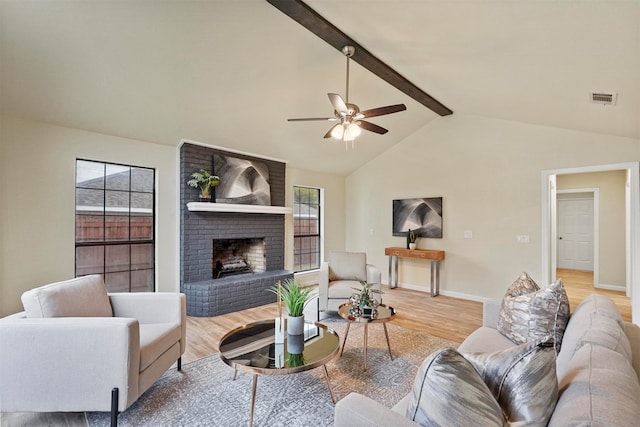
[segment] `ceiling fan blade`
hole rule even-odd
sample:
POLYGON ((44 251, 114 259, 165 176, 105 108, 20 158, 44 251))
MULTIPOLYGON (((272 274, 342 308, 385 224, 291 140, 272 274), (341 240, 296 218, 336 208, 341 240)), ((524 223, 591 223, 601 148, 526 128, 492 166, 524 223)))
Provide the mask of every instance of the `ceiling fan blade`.
POLYGON ((406 110, 406 106, 403 104, 398 104, 382 107, 376 108, 363 111, 360 114, 367 118, 390 114, 406 110))
POLYGON ((361 128, 372 132, 380 134, 384 134, 388 132, 388 130, 382 127, 366 121, 361 120, 356 123, 361 127, 361 128))
POLYGON ((328 93, 328 96, 335 110, 336 111, 340 113, 341 112, 345 112, 345 114, 348 110, 347 105, 339 94, 332 93, 328 93))
POLYGON ((333 125, 324 136, 324 138, 330 138, 332 136, 331 134, 335 127, 336 128, 338 126, 342 126, 342 123, 338 123, 334 125, 333 125))
POLYGON ((335 117, 318 117, 316 118, 292 118, 286 120, 288 121, 335 121, 339 120, 335 117))

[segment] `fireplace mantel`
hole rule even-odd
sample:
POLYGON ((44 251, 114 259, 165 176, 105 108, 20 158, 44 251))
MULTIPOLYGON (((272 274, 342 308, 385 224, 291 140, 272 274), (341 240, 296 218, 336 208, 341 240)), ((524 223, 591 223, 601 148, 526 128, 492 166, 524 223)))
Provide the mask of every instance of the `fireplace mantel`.
POLYGON ((201 202, 190 202, 186 204, 189 211, 212 212, 224 212, 247 213, 278 214, 291 214, 293 208, 281 206, 270 206, 254 205, 236 204, 201 202))

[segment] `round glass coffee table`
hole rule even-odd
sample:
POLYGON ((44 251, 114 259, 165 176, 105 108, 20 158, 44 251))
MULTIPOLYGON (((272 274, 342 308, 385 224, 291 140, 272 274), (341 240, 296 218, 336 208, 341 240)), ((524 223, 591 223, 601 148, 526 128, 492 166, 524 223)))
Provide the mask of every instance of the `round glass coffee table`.
POLYGON ((350 314, 351 303, 345 303, 341 305, 340 304, 338 312, 340 316, 348 320, 348 322, 340 354, 341 358, 346 343, 351 323, 355 322, 364 323, 364 370, 367 370, 368 325, 371 323, 382 323, 391 360, 393 360, 393 356, 391 351, 386 323, 394 319, 396 315, 396 310, 392 307, 381 304, 377 307, 377 314, 375 317, 367 316, 361 316, 355 317, 350 314))
POLYGON ((258 375, 286 375, 306 371, 322 366, 332 401, 335 401, 328 374, 326 364, 337 355, 340 345, 337 333, 323 324, 306 322, 304 326, 304 334, 297 336, 285 334, 284 343, 275 343, 275 319, 270 319, 244 325, 232 330, 223 336, 219 343, 220 356, 223 362, 235 369, 234 380, 238 371, 246 372, 253 375, 250 416, 250 426, 253 422, 253 418, 258 375))

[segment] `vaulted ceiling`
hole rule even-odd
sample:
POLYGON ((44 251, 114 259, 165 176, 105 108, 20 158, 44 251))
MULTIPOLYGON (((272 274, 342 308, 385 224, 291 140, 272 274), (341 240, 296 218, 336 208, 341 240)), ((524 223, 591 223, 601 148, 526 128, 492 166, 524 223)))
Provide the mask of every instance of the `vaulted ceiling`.
MULTIPOLYGON (((287 118, 332 115, 327 92, 345 92, 345 58, 340 52, 263 0, 127 1, 0 0, 0 107, 5 113, 69 127, 175 146, 183 138, 289 161, 293 167, 343 174, 349 173, 440 116, 354 62, 351 68, 350 100, 364 109, 398 103, 407 104, 407 111, 370 120, 390 130, 385 136, 364 132, 357 141, 355 150, 346 151, 343 144, 321 138, 330 126, 327 122, 287 122, 287 118)), ((640 139, 640 1, 591 0, 524 1, 446 0, 307 0, 309 6, 395 70, 458 114, 468 114, 640 139), (590 102, 590 91, 617 92, 617 105, 604 107, 590 102)))

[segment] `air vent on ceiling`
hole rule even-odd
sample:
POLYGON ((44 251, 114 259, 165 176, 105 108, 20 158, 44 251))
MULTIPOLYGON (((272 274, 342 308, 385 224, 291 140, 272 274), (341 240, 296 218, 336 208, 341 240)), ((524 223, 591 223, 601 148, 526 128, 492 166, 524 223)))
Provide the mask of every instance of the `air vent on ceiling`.
POLYGON ((599 92, 591 92, 591 102, 593 103, 605 105, 615 105, 617 98, 617 93, 599 92))

